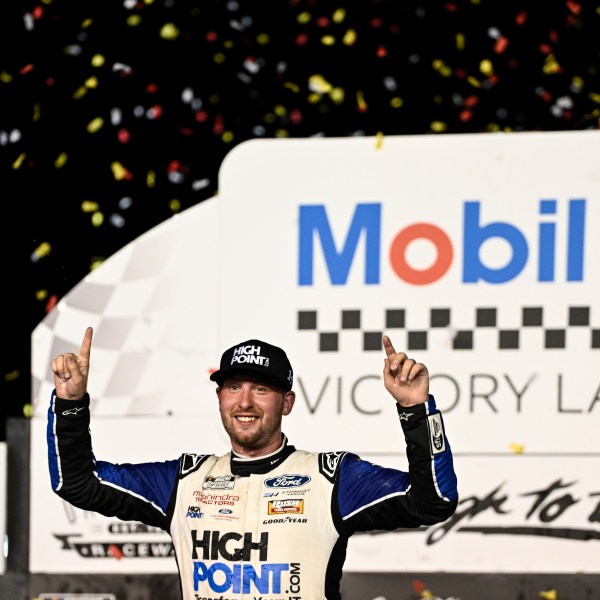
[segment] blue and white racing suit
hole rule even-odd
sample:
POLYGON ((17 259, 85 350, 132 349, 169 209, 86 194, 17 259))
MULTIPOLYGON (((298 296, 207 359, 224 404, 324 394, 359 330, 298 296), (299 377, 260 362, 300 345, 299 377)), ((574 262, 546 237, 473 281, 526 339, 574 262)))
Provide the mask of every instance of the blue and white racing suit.
POLYGON ((350 452, 305 452, 289 444, 285 434, 278 452, 258 459, 241 458, 230 452, 224 455, 185 454, 174 460, 136 464, 114 464, 98 460, 93 455, 90 432, 89 395, 80 401, 64 400, 53 395, 48 414, 47 440, 52 489, 75 507, 164 529, 172 538, 183 600, 340 600, 339 588, 348 540, 355 532, 382 531, 436 524, 452 516, 458 501, 457 483, 450 446, 445 434, 443 419, 431 395, 426 403, 408 408, 396 406, 406 443, 409 472, 375 465, 350 452))

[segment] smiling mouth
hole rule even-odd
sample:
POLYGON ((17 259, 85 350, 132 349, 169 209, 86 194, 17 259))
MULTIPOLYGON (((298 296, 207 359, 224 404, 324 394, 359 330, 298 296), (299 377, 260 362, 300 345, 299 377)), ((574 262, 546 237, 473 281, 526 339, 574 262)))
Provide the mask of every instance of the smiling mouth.
POLYGON ((258 419, 256 418, 258 417, 248 416, 237 416, 236 419, 237 420, 243 423, 250 423, 258 419))

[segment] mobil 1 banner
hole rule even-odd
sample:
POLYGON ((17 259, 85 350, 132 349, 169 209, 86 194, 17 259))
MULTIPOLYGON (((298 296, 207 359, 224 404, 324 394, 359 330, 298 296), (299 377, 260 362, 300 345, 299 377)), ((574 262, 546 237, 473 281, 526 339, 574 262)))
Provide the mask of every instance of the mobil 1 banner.
MULTIPOLYGON (((316 450, 350 450, 402 466, 404 447, 392 402, 382 385, 382 334, 389 334, 396 347, 429 367, 432 391, 442 411, 456 461, 464 516, 461 536, 456 526, 436 542, 445 554, 443 561, 419 562, 420 568, 466 568, 460 557, 465 540, 475 563, 482 561, 478 539, 494 554, 481 568, 514 568, 505 554, 505 534, 512 544, 531 543, 530 568, 561 570, 567 568, 557 557, 567 551, 582 568, 599 570, 570 547, 598 537, 597 484, 588 465, 600 454, 596 433, 600 404, 600 269, 598 265, 600 216, 599 135, 590 132, 569 132, 250 141, 237 147, 227 156, 221 170, 217 233, 220 267, 217 273, 217 346, 228 347, 243 339, 260 338, 285 347, 295 368, 296 406, 283 427, 295 445, 316 450), (481 515, 487 500, 487 526, 506 533, 493 537, 464 529, 465 522, 481 515), (528 510, 511 510, 514 523, 499 518, 522 495, 540 500, 528 510), (558 547, 546 547, 535 525, 554 531, 558 547), (538 461, 554 466, 552 476, 531 486, 540 469, 538 461), (538 511, 545 502, 551 502, 545 513, 538 511), (563 501, 573 508, 559 512, 563 501)), ((364 551, 359 562, 367 569, 373 553, 364 551)))

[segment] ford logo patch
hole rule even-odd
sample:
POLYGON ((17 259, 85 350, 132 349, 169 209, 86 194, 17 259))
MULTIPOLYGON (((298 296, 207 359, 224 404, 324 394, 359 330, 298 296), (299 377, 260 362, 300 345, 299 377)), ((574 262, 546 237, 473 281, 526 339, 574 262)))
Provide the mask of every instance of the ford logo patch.
POLYGON ((270 488, 278 488, 283 489, 303 486, 311 481, 311 477, 307 475, 289 475, 281 475, 269 478, 264 481, 264 485, 270 488))

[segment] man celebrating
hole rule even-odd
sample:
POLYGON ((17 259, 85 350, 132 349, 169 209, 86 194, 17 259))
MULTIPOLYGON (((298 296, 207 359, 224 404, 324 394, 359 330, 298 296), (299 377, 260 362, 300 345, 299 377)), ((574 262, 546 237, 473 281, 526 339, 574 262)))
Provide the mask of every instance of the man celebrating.
POLYGON ((88 379, 93 331, 88 327, 79 352, 56 356, 51 362, 55 386, 48 415, 48 451, 52 488, 58 495, 79 508, 159 527, 168 532, 173 540, 184 600, 241 599, 282 600, 340 600, 339 588, 348 540, 356 532, 418 527, 442 522, 454 513, 458 500, 457 485, 450 446, 446 437, 442 417, 429 390, 429 374, 425 365, 396 352, 389 337, 384 336, 384 386, 394 399, 405 440, 409 471, 386 468, 363 460, 353 452, 309 452, 296 449, 282 431, 282 419, 291 413, 295 401, 292 367, 283 349, 256 339, 240 343, 222 353, 219 370, 213 373, 222 423, 231 441, 231 451, 224 455, 186 454, 165 462, 114 464, 96 460, 91 449, 88 379))

